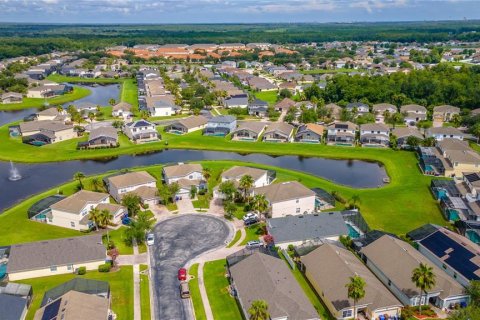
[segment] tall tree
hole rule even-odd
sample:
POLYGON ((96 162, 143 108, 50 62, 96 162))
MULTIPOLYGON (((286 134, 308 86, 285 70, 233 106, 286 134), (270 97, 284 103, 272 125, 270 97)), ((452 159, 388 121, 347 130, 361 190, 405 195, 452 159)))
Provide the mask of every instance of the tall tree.
POLYGON ((109 224, 111 224, 113 217, 112 213, 107 209, 104 209, 99 212, 98 222, 98 226, 102 228, 106 228, 109 224))
POLYGON ((356 275, 349 278, 349 283, 346 284, 347 292, 348 297, 353 300, 354 304, 353 318, 356 319, 357 315, 356 304, 357 306, 358 301, 365 297, 365 288, 366 284, 364 279, 359 276, 356 275))
POLYGON ((141 198, 137 195, 132 193, 128 193, 122 198, 121 203, 122 205, 128 209, 128 213, 130 217, 135 217, 138 213, 140 210, 141 198))
POLYGON ((99 209, 95 208, 94 208, 90 210, 88 218, 90 220, 95 224, 95 228, 97 231, 100 224, 101 217, 101 213, 99 209))
POLYGON ((254 185, 255 182, 251 175, 245 175, 243 176, 242 176, 239 182, 239 186, 240 188, 243 192, 243 200, 246 201, 247 201, 249 194, 254 185))
POLYGON ((103 183, 101 179, 97 177, 95 177, 91 179, 91 184, 93 188, 95 191, 99 191, 102 187, 103 189, 103 183))
POLYGON ((264 300, 257 300, 253 301, 249 309, 248 310, 249 315, 249 320, 269 320, 270 318, 270 314, 268 310, 268 303, 264 300))
POLYGON ((116 104, 116 100, 114 98, 110 98, 112 99, 109 99, 109 104, 112 106, 116 104))
POLYGON ((219 191, 224 195, 226 199, 224 200, 228 201, 232 201, 234 197, 235 191, 236 193, 236 188, 233 182, 228 180, 221 183, 220 183, 219 187, 219 191))
POLYGON ((269 207, 269 203, 265 196, 265 195, 260 194, 257 194, 253 197, 252 202, 252 209, 256 211, 261 215, 266 215, 266 213, 269 207))
POLYGON ((206 182, 207 181, 208 183, 208 179, 209 180, 211 176, 211 172, 210 168, 203 168, 202 173, 203 176, 206 182))
MULTIPOLYGON (((435 286, 436 282, 436 277, 433 271, 433 268, 421 262, 420 265, 412 271, 412 276, 411 280, 415 285, 421 292, 420 297, 424 292, 426 301, 428 294, 428 290, 431 290, 435 286)), ((422 304, 420 298, 419 309, 421 315, 421 310, 422 304)))
POLYGON ((76 172, 75 174, 74 172, 73 178, 74 180, 78 180, 79 184, 81 189, 83 189, 84 186, 83 185, 82 179, 85 178, 85 174, 82 172, 76 172))

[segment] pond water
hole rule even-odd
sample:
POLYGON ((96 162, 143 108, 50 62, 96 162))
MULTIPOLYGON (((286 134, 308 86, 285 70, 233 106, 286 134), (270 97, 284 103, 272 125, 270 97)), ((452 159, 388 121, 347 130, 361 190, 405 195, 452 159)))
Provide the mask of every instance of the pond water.
MULTIPOLYGON (((70 84, 77 86, 84 87, 90 90, 91 94, 81 99, 64 104, 65 108, 69 105, 74 103, 89 102, 97 105, 104 106, 109 105, 109 100, 113 98, 118 101, 120 97, 120 85, 116 84, 100 85, 88 85, 70 84)), ((4 110, 0 111, 0 125, 3 125, 12 122, 20 120, 36 112, 36 108, 28 108, 30 109, 14 110, 4 110)))
POLYGON ((14 164, 23 178, 18 181, 9 181, 10 163, 6 162, 0 162, 0 211, 23 199, 72 179, 74 172, 81 171, 88 175, 137 166, 204 160, 238 160, 263 164, 301 171, 330 180, 336 183, 358 188, 374 188, 384 185, 383 179, 387 176, 384 168, 380 163, 355 160, 341 160, 318 158, 309 158, 294 156, 272 156, 261 154, 241 154, 229 152, 200 151, 192 150, 165 150, 160 152, 141 155, 126 155, 106 160, 83 160, 51 163, 33 164, 14 164))

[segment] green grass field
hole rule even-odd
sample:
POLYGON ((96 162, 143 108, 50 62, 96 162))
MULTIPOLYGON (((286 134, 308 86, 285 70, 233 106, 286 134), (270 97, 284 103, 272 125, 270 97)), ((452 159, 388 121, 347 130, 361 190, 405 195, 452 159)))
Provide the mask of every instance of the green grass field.
MULTIPOLYGON (((149 278, 148 273, 146 274, 141 274, 140 277, 140 283, 141 305, 141 319, 144 320, 150 320, 151 318, 150 299, 150 295, 149 278)), ((140 264, 140 272, 144 271, 148 269, 147 265, 140 264)))
POLYGON ((238 242, 238 241, 241 237, 241 231, 239 230, 237 230, 235 234, 233 239, 232 240, 227 246, 227 248, 230 248, 231 247, 238 242))
POLYGON ((259 239, 259 237, 263 235, 263 229, 265 225, 266 224, 261 223, 259 224, 258 224, 248 227, 245 228, 246 233, 246 237, 245 238, 240 245, 245 245, 250 241, 259 239))
POLYGON ((242 320, 242 316, 240 310, 237 305, 236 299, 229 294, 228 289, 229 284, 228 280, 225 276, 225 270, 224 266, 226 261, 223 259, 205 263, 204 268, 204 281, 207 294, 214 318, 217 319, 242 320))
POLYGON ((254 92, 255 97, 261 100, 266 101, 269 105, 273 105, 277 102, 278 98, 277 93, 278 95, 278 91, 276 90, 272 90, 270 91, 266 91, 254 92))
MULTIPOLYGON (((119 271, 108 273, 100 273, 97 271, 89 271, 84 275, 79 277, 96 280, 106 281, 110 283, 111 299, 111 307, 116 314, 118 320, 128 320, 133 319, 133 270, 131 266, 122 266, 119 271)), ((28 311, 26 319, 33 320, 36 311, 39 308, 45 292, 59 285, 76 277, 73 273, 53 276, 21 280, 17 282, 32 285, 33 291, 33 298, 32 303, 28 311)))
POLYGON ((197 263, 191 266, 188 271, 189 275, 193 277, 189 282, 189 286, 191 297, 192 303, 194 308, 195 318, 197 320, 206 320, 206 316, 201 295, 200 293, 198 281, 198 270, 199 264, 197 263))
POLYGON ((29 108, 38 108, 43 106, 47 102, 50 106, 58 105, 77 100, 85 97, 91 94, 91 91, 86 88, 75 86, 71 93, 67 93, 63 95, 51 98, 46 99, 40 98, 24 98, 22 103, 6 104, 0 104, 0 110, 17 110, 29 108))

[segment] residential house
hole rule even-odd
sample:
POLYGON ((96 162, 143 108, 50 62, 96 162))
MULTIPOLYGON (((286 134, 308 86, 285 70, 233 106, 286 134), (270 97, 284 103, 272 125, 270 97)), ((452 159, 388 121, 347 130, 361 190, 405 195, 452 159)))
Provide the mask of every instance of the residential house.
MULTIPOLYGON (((335 319, 346 319, 357 318, 359 314, 364 314, 367 319, 378 319, 382 316, 393 317, 399 317, 402 305, 368 269, 353 253, 339 245, 327 242, 305 255, 301 257, 302 268, 306 277, 335 319), (345 285, 348 284, 352 276, 360 276, 365 282, 365 296, 355 304, 353 300, 349 297, 345 285)), ((385 261, 391 262, 390 258, 385 261)))
POLYGON ((55 203, 50 206, 51 211, 46 216, 46 223, 66 228, 77 230, 88 230, 94 227, 94 223, 89 218, 90 211, 102 203, 109 203, 109 195, 105 193, 95 192, 85 190, 81 190, 76 193, 61 200, 55 203))
POLYGON ((219 115, 221 116, 216 116, 209 119, 207 123, 203 133, 204 135, 221 136, 227 136, 230 132, 234 131, 237 126, 237 121, 235 116, 229 115, 219 115))
POLYGON ((264 131, 267 126, 267 124, 263 122, 247 121, 243 121, 239 123, 239 126, 232 133, 232 140, 251 141, 257 141, 264 131))
POLYGON ((185 134, 204 129, 206 127, 208 120, 206 117, 200 115, 198 116, 192 116, 182 119, 175 121, 169 125, 165 126, 165 131, 170 133, 179 134, 185 134))
POLYGON ((28 89, 27 96, 29 98, 50 98, 55 96, 62 95, 73 90, 73 87, 72 87, 68 85, 60 84, 62 85, 44 85, 36 87, 30 88, 28 89))
POLYGON ((56 107, 51 107, 44 110, 36 112, 35 115, 35 120, 40 121, 48 120, 53 121, 60 121, 69 122, 70 118, 66 111, 62 109, 62 110, 59 111, 56 107))
POLYGON ((274 107, 276 111, 282 112, 286 112, 292 107, 295 105, 295 101, 294 101, 289 98, 284 98, 284 99, 277 103, 274 107))
POLYGON ((97 127, 91 130, 89 136, 88 140, 86 142, 82 142, 77 145, 81 148, 95 148, 118 147, 118 133, 116 128, 108 126, 100 126, 102 127, 97 127))
POLYGON ((450 127, 437 127, 433 128, 429 128, 426 133, 426 137, 431 137, 435 138, 436 141, 441 141, 446 138, 448 138, 462 140, 464 139, 464 133, 457 129, 458 128, 450 127))
POLYGON ((367 265, 372 271, 390 290, 403 304, 414 306, 432 303, 437 307, 442 309, 448 308, 457 303, 466 304, 469 300, 468 295, 464 292, 464 288, 451 277, 431 262, 411 245, 403 241, 389 235, 384 235, 361 249, 361 253, 367 265), (431 289, 426 294, 418 289, 412 280, 412 274, 414 269, 418 267, 421 263, 425 264, 433 268, 433 272, 436 280, 435 286, 431 289), (391 263, 394 256, 395 263, 391 263))
POLYGON ((168 95, 167 96, 157 97, 147 97, 146 100, 147 107, 151 116, 156 117, 161 117, 171 116, 181 109, 180 107, 175 104, 174 100, 174 96, 168 95))
POLYGON ((143 120, 139 120, 127 123, 123 127, 123 131, 131 141, 138 144, 142 143, 153 142, 160 140, 161 138, 156 129, 155 124, 152 123, 146 120, 142 119, 143 120))
POLYGON ((248 97, 247 95, 243 94, 242 95, 232 96, 228 98, 224 99, 224 106, 227 108, 247 108, 249 104, 248 97))
POLYGON ((205 181, 203 174, 203 168, 201 164, 185 164, 181 163, 177 165, 167 166, 164 167, 162 172, 163 178, 166 184, 178 183, 180 187, 180 191, 176 194, 180 196, 184 195, 188 195, 190 192, 192 187, 196 187, 197 190, 206 188, 205 181))
POLYGON ((277 87, 267 79, 255 76, 254 76, 247 79, 247 83, 253 90, 260 91, 266 91, 273 90, 277 89, 277 87))
POLYGON ((400 112, 405 115, 404 116, 404 120, 405 124, 411 125, 415 125, 417 122, 427 120, 427 110, 425 107, 418 105, 414 104, 410 104, 408 105, 404 105, 400 107, 400 112))
POLYGON ((456 176, 461 177, 464 172, 480 172, 480 155, 475 151, 469 147, 467 142, 456 139, 449 138, 445 138, 441 141, 437 142, 437 148, 440 154, 440 158, 445 168, 444 175, 448 177, 456 176))
POLYGON ((268 108, 269 106, 267 102, 259 99, 255 99, 255 100, 249 103, 248 106, 248 111, 249 115, 252 115, 262 117, 266 117, 268 113, 268 108))
POLYGON ((116 201, 120 203, 123 197, 127 194, 133 193, 140 196, 144 204, 154 205, 159 202, 159 198, 157 194, 157 180, 146 171, 139 171, 137 172, 133 172, 107 177, 105 180, 109 193, 116 201))
POLYGON ((46 292, 40 305, 40 307, 35 314, 34 320, 59 319, 70 319, 74 320, 78 319, 101 320, 108 319, 110 314, 110 290, 108 282, 103 281, 99 281, 81 278, 75 278, 46 292))
POLYGON ((54 143, 71 139, 76 138, 77 134, 74 130, 72 124, 66 124, 62 121, 55 121, 44 120, 40 121, 35 121, 21 122, 19 126, 21 135, 23 136, 23 142, 36 145, 41 145, 54 143))
POLYGON ((328 125, 327 130, 327 144, 340 145, 346 145, 351 146, 355 144, 357 127, 354 123, 350 122, 342 122, 338 121, 328 125))
POLYGON ((296 81, 287 81, 278 85, 279 90, 285 90, 285 89, 289 91, 294 95, 296 94, 300 87, 297 83, 296 81))
POLYGON ((443 269, 447 274, 463 286, 468 287, 472 281, 476 281, 480 280, 480 262, 478 258, 478 253, 480 249, 479 245, 475 243, 463 236, 451 231, 437 225, 429 224, 414 230, 406 235, 418 245, 418 251, 426 257, 439 268, 443 269))
POLYGON ((130 119, 133 115, 132 109, 132 105, 126 102, 120 102, 112 107, 112 116, 115 117, 120 117, 124 119, 130 119))
POLYGON ((309 189, 302 184, 296 181, 290 181, 281 183, 271 184, 263 187, 255 188, 253 191, 254 194, 259 194, 264 195, 268 202, 270 207, 269 212, 269 216, 273 218, 290 215, 297 215, 311 213, 315 212, 315 192, 309 189))
POLYGON ((311 241, 315 242, 328 240, 331 241, 338 241, 340 236, 345 236, 349 235, 349 230, 344 220, 341 212, 326 212, 304 215, 287 216, 283 217, 273 218, 267 220, 267 228, 268 234, 272 236, 276 246, 285 249, 290 245, 297 246, 311 241))
POLYGON ((432 114, 433 122, 433 127, 442 127, 443 123, 452 121, 455 115, 460 115, 460 108, 449 105, 440 105, 442 106, 437 106, 433 108, 433 116, 432 114))
POLYGON ((378 123, 384 123, 385 121, 385 116, 387 115, 391 115, 397 113, 397 107, 391 104, 386 103, 382 103, 380 104, 376 104, 372 106, 372 112, 375 116, 375 121, 378 123))
POLYGON ((0 101, 2 104, 6 104, 21 103, 23 100, 23 96, 21 93, 11 92, 7 92, 0 95, 0 101))
POLYGON ((293 140, 294 127, 288 123, 280 122, 276 122, 269 125, 265 131, 263 137, 263 141, 268 142, 292 142, 293 140))
POLYGON ((25 298, 13 295, 5 294, 0 292, 0 311, 3 320, 24 320, 26 317, 28 309, 28 305, 29 301, 25 298))
POLYGON ((407 148, 412 147, 408 145, 408 138, 410 137, 414 137, 422 141, 424 138, 420 131, 415 127, 397 127, 391 131, 392 135, 397 138, 397 146, 400 148, 407 148))
POLYGON ((359 102, 352 102, 354 103, 350 103, 344 108, 348 111, 351 112, 354 116, 358 116, 363 115, 369 113, 369 107, 367 104, 359 102))
POLYGON ((308 124, 301 125, 298 129, 295 136, 295 141, 299 142, 316 143, 321 143, 323 139, 323 136, 325 128, 323 125, 313 124, 315 123, 306 123, 308 124))
POLYGON ((95 114, 98 112, 96 104, 89 102, 80 102, 75 105, 76 110, 81 114, 84 119, 87 119, 89 116, 89 114, 95 114))
POLYGON ((229 266, 230 285, 234 288, 238 302, 245 318, 249 318, 249 310, 253 302, 259 300, 264 300, 268 305, 269 319, 274 320, 294 319, 299 320, 321 320, 316 311, 286 264, 282 259, 258 252, 256 252, 229 266))
POLYGON ((385 124, 379 123, 368 123, 360 126, 360 141, 363 146, 372 147, 387 147, 389 144, 389 134, 390 130, 385 124))
POLYGON ((97 270, 99 265, 104 264, 106 259, 106 252, 105 247, 102 242, 102 235, 93 235, 81 236, 51 240, 44 240, 37 242, 15 244, 11 246, 7 267, 8 280, 13 281, 62 274, 71 274, 81 266, 86 267, 87 270, 97 270))
MULTIPOLYGON (((261 169, 257 168, 241 166, 234 166, 221 173, 221 182, 231 181, 238 187, 240 181, 242 177, 248 175, 253 179, 253 188, 262 187, 271 184, 274 180, 276 176, 275 172, 261 169)), ((218 186, 214 191, 214 198, 222 198, 225 196, 218 190, 218 186)))
POLYGON ((333 103, 331 103, 326 105, 325 106, 325 107, 328 111, 330 115, 330 117, 334 120, 340 120, 342 111, 343 110, 342 107, 339 106, 333 103))

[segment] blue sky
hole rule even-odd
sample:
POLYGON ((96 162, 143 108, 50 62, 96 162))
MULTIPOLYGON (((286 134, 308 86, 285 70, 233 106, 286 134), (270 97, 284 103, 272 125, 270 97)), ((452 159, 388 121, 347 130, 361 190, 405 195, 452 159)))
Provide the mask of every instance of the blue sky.
POLYGON ((364 21, 408 21, 480 19, 480 0, 0 0, 0 22, 76 23, 226 23, 275 22, 341 22, 364 21))

